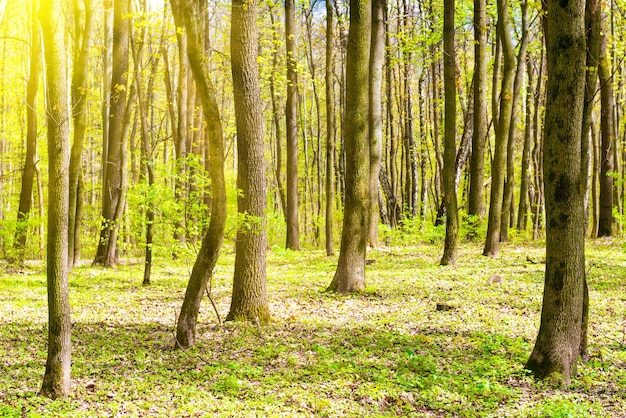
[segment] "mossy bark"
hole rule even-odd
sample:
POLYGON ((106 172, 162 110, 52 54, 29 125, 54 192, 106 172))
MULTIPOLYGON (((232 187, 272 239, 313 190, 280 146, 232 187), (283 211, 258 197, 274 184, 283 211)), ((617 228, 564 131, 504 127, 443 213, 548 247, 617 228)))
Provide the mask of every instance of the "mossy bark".
POLYGON ((544 166, 544 182, 546 202, 546 269, 541 321, 536 343, 526 366, 538 378, 552 378, 567 384, 575 373, 580 350, 583 309, 585 273, 583 192, 581 170, 581 136, 585 83, 586 41, 584 16, 585 0, 572 0, 568 2, 549 0, 547 4, 546 37, 547 65, 548 75, 545 123, 544 166))

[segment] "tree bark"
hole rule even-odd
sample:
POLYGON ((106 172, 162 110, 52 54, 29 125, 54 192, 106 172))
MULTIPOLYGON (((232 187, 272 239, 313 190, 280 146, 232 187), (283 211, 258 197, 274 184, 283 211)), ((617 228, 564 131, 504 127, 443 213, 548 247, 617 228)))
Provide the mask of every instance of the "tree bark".
POLYGON ((522 0, 521 5, 522 23, 521 36, 517 58, 517 65, 514 82, 511 118, 509 125, 507 147, 506 180, 503 195, 500 242, 504 242, 508 241, 508 229, 515 225, 514 200, 515 172, 515 152, 517 137, 517 109, 524 76, 524 72, 526 64, 526 52, 529 40, 528 4, 526 0, 522 0))
POLYGON ((232 3, 231 54, 237 136, 237 161, 238 165, 237 184, 239 191, 237 201, 240 220, 235 247, 236 253, 232 300, 227 320, 248 320, 263 324, 270 320, 266 283, 266 248, 267 244, 265 207, 266 195, 263 119, 257 67, 258 38, 256 25, 257 5, 255 0, 234 0, 232 3))
POLYGON ((580 347, 585 273, 583 192, 581 173, 581 136, 585 81, 586 44, 584 15, 585 0, 568 1, 547 0, 546 38, 547 62, 548 71, 544 155, 546 210, 546 264, 545 283, 540 327, 537 340, 526 366, 537 377, 542 379, 550 377, 567 384, 575 374, 580 347))
POLYGON ((506 169, 507 147, 509 128, 511 120, 515 61, 515 57, 512 42, 507 2, 498 0, 498 21, 497 28, 502 45, 503 61, 504 61, 499 113, 496 129, 495 151, 492 166, 492 177, 487 235, 484 248, 483 255, 488 256, 497 256, 499 252, 501 225, 501 216, 503 209, 503 197, 506 169))
POLYGON ((286 114, 287 178, 286 191, 287 205, 286 222, 287 226, 286 237, 286 248, 294 250, 300 250, 298 219, 298 144, 297 107, 298 103, 297 90, 297 54, 295 30, 295 0, 285 0, 285 20, 287 79, 286 114))
POLYGON ((454 265, 458 254, 458 222, 457 199, 455 179, 456 147, 456 66, 455 39, 454 14, 455 0, 444 0, 444 7, 443 39, 444 45, 444 87, 445 105, 444 128, 444 200, 446 211, 446 233, 443 256, 440 262, 441 265, 454 265))
POLYGON ((122 162, 124 151, 125 137, 124 133, 127 102, 129 55, 130 20, 128 16, 130 12, 130 0, 114 0, 113 54, 113 69, 111 77, 110 122, 107 144, 106 172, 103 185, 102 214, 103 220, 97 249, 94 264, 100 264, 106 267, 114 266, 117 262, 117 234, 122 218, 124 195, 124 173, 125 167, 122 162))
MULTIPOLYGON (((84 12, 75 16, 75 32, 77 39, 77 45, 74 55, 75 63, 73 73, 71 89, 74 130, 74 137, 71 151, 70 168, 69 199, 68 262, 70 268, 80 261, 81 247, 80 240, 82 217, 79 186, 82 173, 82 154, 87 126, 87 99, 86 95, 88 84, 89 56, 93 35, 94 18, 92 0, 84 0, 84 12)), ((76 14, 81 9, 78 0, 74 0, 74 8, 76 14)))
POLYGON ((484 214, 483 202, 484 188, 484 161, 485 143, 488 131, 486 94, 487 90, 486 59, 487 32, 486 5, 486 0, 474 0, 474 38, 475 42, 474 53, 475 64, 474 73, 474 112, 471 159, 470 166, 470 181, 468 214, 482 218, 484 214))
POLYGON ((614 119, 614 97, 612 85, 612 75, 608 57, 607 56, 607 37, 605 31, 601 33, 600 44, 598 72, 600 83, 601 109, 600 131, 601 133, 601 152, 599 200, 600 204, 598 230, 598 237, 609 236, 613 236, 613 194, 614 190, 613 186, 614 154, 615 141, 616 137, 614 119))
POLYGON ((49 162, 47 264, 48 318, 48 352, 45 372, 40 394, 53 399, 68 396, 70 389, 71 347, 71 332, 70 309, 68 293, 68 247, 69 167, 70 157, 69 128, 70 118, 67 97, 68 84, 67 75, 63 8, 60 0, 42 1, 39 13, 44 41, 47 106, 47 118, 49 162))
POLYGON ((326 163, 325 186, 326 199, 325 202, 325 245, 327 257, 334 254, 333 234, 334 224, 334 206, 335 202, 334 185, 334 163, 336 136, 334 98, 334 24, 332 0, 326 0, 326 47, 325 51, 326 55, 325 81, 326 93, 326 163))
POLYGON ((176 337, 177 345, 186 348, 195 345, 195 330, 201 301, 213 272, 222 246, 226 221, 226 192, 224 174, 224 145, 223 132, 216 91, 211 79, 205 51, 208 42, 205 38, 207 24, 205 15, 202 11, 206 8, 206 0, 172 0, 172 10, 182 10, 182 14, 175 13, 177 25, 184 23, 188 38, 187 52, 191 68, 202 104, 202 108, 209 140, 211 188, 212 192, 211 207, 211 220, 192 270, 178 321, 176 337))
POLYGON ((378 204, 379 192, 379 177, 381 169, 383 128, 382 113, 382 95, 383 67, 385 56, 385 35, 384 12, 386 5, 386 0, 372 0, 372 12, 370 58, 369 93, 369 130, 370 164, 369 184, 368 188, 369 198, 368 211, 369 215, 368 236, 368 244, 374 248, 378 246, 378 240, 379 208, 378 204))
POLYGON ((365 263, 368 220, 368 182, 370 170, 368 119, 369 99, 367 90, 362 87, 368 85, 369 72, 371 1, 350 0, 350 25, 348 37, 346 71, 349 76, 346 81, 346 108, 345 133, 346 159, 344 216, 340 252, 336 273, 327 290, 341 293, 358 292, 365 289, 365 263))
POLYGON ((37 97, 42 69, 41 54, 41 28, 36 16, 39 6, 36 0, 32 2, 31 31, 30 69, 27 87, 26 109, 27 117, 26 154, 23 168, 15 238, 15 260, 20 268, 24 263, 28 231, 28 221, 32 207, 33 188, 37 162, 37 97))

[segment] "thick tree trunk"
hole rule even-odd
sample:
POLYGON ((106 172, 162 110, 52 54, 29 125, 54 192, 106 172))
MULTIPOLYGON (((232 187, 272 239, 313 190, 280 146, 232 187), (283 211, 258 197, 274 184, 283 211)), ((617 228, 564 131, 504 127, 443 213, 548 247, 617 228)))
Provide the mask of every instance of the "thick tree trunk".
POLYGON ((227 320, 250 320, 265 325, 270 319, 266 283, 266 253, 267 241, 265 208, 266 194, 263 119, 257 67, 258 38, 256 25, 257 7, 255 0, 234 0, 232 4, 231 49, 231 56, 237 130, 237 152, 238 163, 237 188, 243 192, 238 195, 238 212, 242 222, 238 229, 235 249, 236 253, 232 301, 227 320))
POLYGON ((482 218, 484 214, 483 202, 484 188, 484 155, 488 129, 487 120, 487 109, 486 94, 487 90, 486 59, 487 32, 486 5, 486 0, 474 0, 474 35, 475 45, 474 91, 473 100, 474 106, 472 146, 470 169, 470 181, 468 214, 482 218))
POLYGON ((453 265, 456 261, 458 250, 458 222, 457 199, 455 179, 456 147, 456 66, 455 39, 454 14, 455 0, 444 0, 444 26, 443 31, 444 53, 444 84, 445 106, 444 133, 444 202, 446 210, 446 233, 444 251, 441 261, 441 265, 453 265))
POLYGON ((350 27, 348 37, 346 72, 351 75, 346 79, 346 102, 345 141, 346 145, 345 204, 340 253, 336 271, 328 290, 344 293, 361 291, 365 289, 365 263, 368 222, 368 190, 369 168, 368 101, 368 90, 362 87, 368 85, 369 71, 371 1, 350 0, 350 27))
POLYGON ((298 142, 297 107, 298 103, 297 90, 297 55, 295 29, 295 0, 285 0, 285 21, 287 76, 286 117, 287 172, 287 184, 286 191, 287 205, 286 222, 287 226, 286 241, 286 248, 294 250, 300 250, 298 219, 298 142))
POLYGON ((378 240, 379 208, 378 204, 379 192, 379 175, 381 170, 382 156, 383 123, 382 118, 382 89, 385 40, 384 10, 386 5, 385 0, 372 0, 372 14, 370 56, 369 100, 369 124, 370 170, 368 191, 369 195, 368 211, 369 215, 368 240, 369 245, 374 248, 378 246, 378 240))
POLYGON ((584 239, 584 219, 581 170, 581 137, 583 106, 585 89, 585 24, 584 20, 585 0, 568 1, 548 0, 547 4, 546 43, 548 70, 544 156, 546 207, 546 274, 540 328, 535 346, 526 366, 538 378, 555 378, 567 384, 575 374, 580 348, 583 307, 585 268, 584 239))
POLYGON ((326 198, 325 203, 325 240, 326 254, 329 256, 334 254, 333 236, 334 222, 334 206, 335 202, 334 187, 334 162, 336 137, 334 97, 334 28, 332 0, 326 0, 326 45, 325 49, 326 55, 325 81, 326 89, 326 164, 325 187, 326 198))
POLYGON ((192 270, 177 325, 176 340, 178 346, 186 348, 195 344, 195 330, 201 301, 214 270, 222 246, 226 221, 226 194, 224 174, 224 147, 223 132, 216 91, 211 80, 209 67, 205 57, 205 48, 209 41, 205 39, 206 29, 206 16, 202 11, 206 9, 206 0, 171 0, 172 8, 178 25, 184 24, 188 37, 187 54, 200 98, 209 141, 211 187, 212 191, 211 208, 211 220, 192 270))
POLYGON ((515 62, 515 57, 511 38, 511 34, 507 3, 502 0, 498 0, 498 23, 497 28, 501 42, 504 63, 498 122, 496 126, 496 138, 495 151, 492 166, 492 176, 488 226, 483 255, 488 256, 497 256, 499 252, 502 213, 503 209, 503 196, 506 171, 507 148, 509 128, 511 120, 515 62))
POLYGON ((106 158, 106 172, 103 185, 102 212, 102 225, 97 249, 94 264, 101 264, 107 267, 117 264, 117 233, 122 219, 124 196, 124 173, 125 167, 122 160, 124 152, 126 115, 128 82, 130 20, 128 16, 130 12, 130 0, 114 0, 113 51, 112 55, 114 64, 111 79, 110 110, 110 123, 108 134, 106 158))
POLYGON ((41 22, 44 42, 46 79, 48 147, 49 153, 48 226, 47 251, 47 282, 49 319, 48 328, 48 351, 46 369, 40 394, 53 399, 68 396, 70 389, 71 345, 71 327, 68 291, 68 254, 67 250, 68 228, 69 167, 70 157, 69 130, 69 108, 67 98, 68 85, 66 64, 63 8, 60 0, 46 0, 41 3, 39 18, 41 22))
POLYGON ((21 188, 17 219, 15 242, 15 260, 21 268, 24 262, 28 230, 28 221, 32 207, 33 187, 37 161, 37 97, 42 69, 41 56, 41 34, 40 25, 36 17, 39 5, 37 1, 33 1, 32 8, 30 66, 30 71, 27 86, 26 111, 27 115, 26 153, 22 176, 21 188))

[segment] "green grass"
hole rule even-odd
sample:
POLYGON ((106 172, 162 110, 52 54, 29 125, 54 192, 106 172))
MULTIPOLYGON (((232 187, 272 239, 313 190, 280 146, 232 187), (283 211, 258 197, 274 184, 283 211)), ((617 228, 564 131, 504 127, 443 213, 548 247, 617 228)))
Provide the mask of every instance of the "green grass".
MULTIPOLYGON (((360 295, 341 296, 324 292, 334 273, 337 257, 327 257, 320 251, 293 252, 275 249, 268 254, 268 282, 273 322, 262 330, 251 324, 219 324, 210 303, 205 299, 199 318, 197 346, 187 352, 173 349, 173 328, 193 260, 156 261, 151 288, 142 288, 142 263, 106 270, 88 267, 75 268, 70 280, 73 332, 72 394, 68 399, 52 401, 37 395, 45 365, 47 325, 45 276, 33 266, 27 274, 0 276, 0 416, 352 416, 573 417, 626 415, 626 256, 616 243, 599 240, 588 243, 587 252, 591 298, 590 359, 566 390, 533 380, 523 369, 536 337, 540 314, 543 279, 543 249, 540 244, 517 243, 505 245, 500 258, 482 258, 480 244, 463 244, 457 267, 439 267, 440 244, 425 244, 409 248, 385 247, 368 253, 367 291, 360 295), (488 278, 495 274, 503 276, 503 284, 490 284, 488 278), (436 303, 450 304, 453 310, 436 311, 436 303)), ((215 275, 212 296, 223 319, 229 308, 233 259, 232 249, 226 247, 215 275)))

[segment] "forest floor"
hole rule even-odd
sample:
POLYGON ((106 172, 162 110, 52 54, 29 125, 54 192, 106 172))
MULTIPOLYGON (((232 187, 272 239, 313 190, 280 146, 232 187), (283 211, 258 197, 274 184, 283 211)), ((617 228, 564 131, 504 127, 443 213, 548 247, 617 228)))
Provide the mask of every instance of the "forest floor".
MULTIPOLYGON (((384 247, 368 252, 367 289, 364 294, 344 296, 323 292, 333 277, 337 257, 327 257, 320 251, 270 251, 268 255, 268 285, 273 322, 264 328, 242 323, 221 323, 206 297, 199 318, 197 346, 187 352, 173 349, 173 329, 193 260, 156 260, 151 287, 142 287, 142 264, 123 265, 114 271, 84 266, 74 269, 69 282, 73 325, 72 394, 66 399, 53 401, 37 396, 45 365, 47 328, 46 287, 41 265, 19 275, 0 274, 0 416, 388 416, 543 417, 626 416, 626 256, 620 240, 587 242, 587 263, 591 302, 589 340, 590 362, 578 366, 578 375, 566 389, 532 379, 523 368, 533 346, 538 327, 543 287, 544 251, 541 243, 510 243, 502 246, 500 258, 483 258, 479 244, 462 244, 457 267, 440 267, 441 244, 421 244, 410 247, 384 247), (502 283, 490 283, 493 275, 502 276, 502 283), (437 304, 446 304, 452 309, 437 311, 437 304)), ((229 311, 233 258, 232 246, 226 246, 213 280, 212 298, 222 319, 229 311)))

